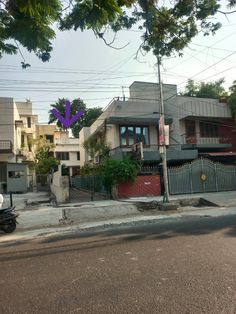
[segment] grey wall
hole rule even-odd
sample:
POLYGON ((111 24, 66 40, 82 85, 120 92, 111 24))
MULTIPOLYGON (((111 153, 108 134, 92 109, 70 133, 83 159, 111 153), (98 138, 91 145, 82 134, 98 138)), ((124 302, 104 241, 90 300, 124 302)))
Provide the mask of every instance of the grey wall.
POLYGON ((7 166, 7 192, 20 192, 22 193, 27 192, 28 184, 27 171, 27 167, 29 167, 25 164, 15 163, 8 163, 7 166), (10 172, 15 172, 15 174, 19 173, 22 174, 18 177, 10 177, 10 172))

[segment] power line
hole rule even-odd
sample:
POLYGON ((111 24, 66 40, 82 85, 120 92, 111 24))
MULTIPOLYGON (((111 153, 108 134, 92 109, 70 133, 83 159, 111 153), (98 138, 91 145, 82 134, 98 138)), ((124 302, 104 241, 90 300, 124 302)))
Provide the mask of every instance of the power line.
MULTIPOLYGON (((222 39, 219 40, 214 43, 208 47, 201 50, 194 54, 194 56, 195 56, 199 54, 200 52, 206 50, 204 49, 210 48, 217 44, 218 43, 220 43, 225 40, 236 34, 235 32, 232 33, 222 39)), ((191 59, 193 56, 192 56, 188 58, 173 66, 170 68, 172 69, 178 66, 191 59)))
POLYGON ((224 51, 231 52, 235 52, 235 50, 231 50, 223 48, 215 48, 217 47, 211 48, 211 46, 201 45, 202 44, 191 43, 191 45, 198 46, 199 47, 203 47, 207 49, 215 50, 224 51))

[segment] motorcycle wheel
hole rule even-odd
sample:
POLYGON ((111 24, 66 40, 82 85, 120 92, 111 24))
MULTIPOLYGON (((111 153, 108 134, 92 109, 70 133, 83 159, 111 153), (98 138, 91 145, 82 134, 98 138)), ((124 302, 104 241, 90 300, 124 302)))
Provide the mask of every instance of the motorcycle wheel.
POLYGON ((11 232, 15 231, 16 227, 16 222, 14 221, 12 221, 6 225, 4 225, 3 229, 5 233, 13 233, 11 232))

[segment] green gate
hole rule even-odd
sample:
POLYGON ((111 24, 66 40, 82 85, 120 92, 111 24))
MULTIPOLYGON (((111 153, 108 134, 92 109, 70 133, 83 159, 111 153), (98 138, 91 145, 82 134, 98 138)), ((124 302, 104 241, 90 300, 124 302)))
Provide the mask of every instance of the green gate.
POLYGON ((170 194, 178 194, 199 193, 210 192, 227 191, 236 190, 236 166, 217 163, 207 159, 197 159, 197 160, 179 167, 171 167, 168 169, 169 185, 170 194))

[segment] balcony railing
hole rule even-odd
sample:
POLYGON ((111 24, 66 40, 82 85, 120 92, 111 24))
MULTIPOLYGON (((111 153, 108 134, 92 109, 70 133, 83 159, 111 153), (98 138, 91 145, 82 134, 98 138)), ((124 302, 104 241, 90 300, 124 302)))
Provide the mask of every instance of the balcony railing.
MULTIPOLYGON (((180 144, 174 144, 169 146, 168 145, 167 154, 167 160, 173 160, 171 161, 180 160, 191 160, 197 158, 198 152, 196 148, 190 149, 188 151, 184 150, 182 150, 182 145, 180 144)), ((159 145, 151 145, 147 147, 144 147, 143 152, 144 162, 154 161, 158 162, 162 159, 161 158, 159 150, 159 145)), ((121 160, 123 156, 123 155, 128 153, 132 154, 132 148, 130 147, 117 147, 115 148, 110 150, 110 156, 116 159, 121 160)))
POLYGON ((9 140, 0 140, 0 154, 5 154, 12 153, 13 151, 13 146, 11 141, 9 140))
POLYGON ((231 138, 229 137, 201 137, 200 134, 192 135, 194 136, 189 136, 185 134, 182 135, 182 140, 183 144, 196 145, 216 145, 227 144, 231 144, 231 138))
POLYGON ((66 138, 55 138, 54 140, 54 144, 57 145, 79 145, 80 143, 80 142, 79 138, 68 138, 64 137, 66 138))

